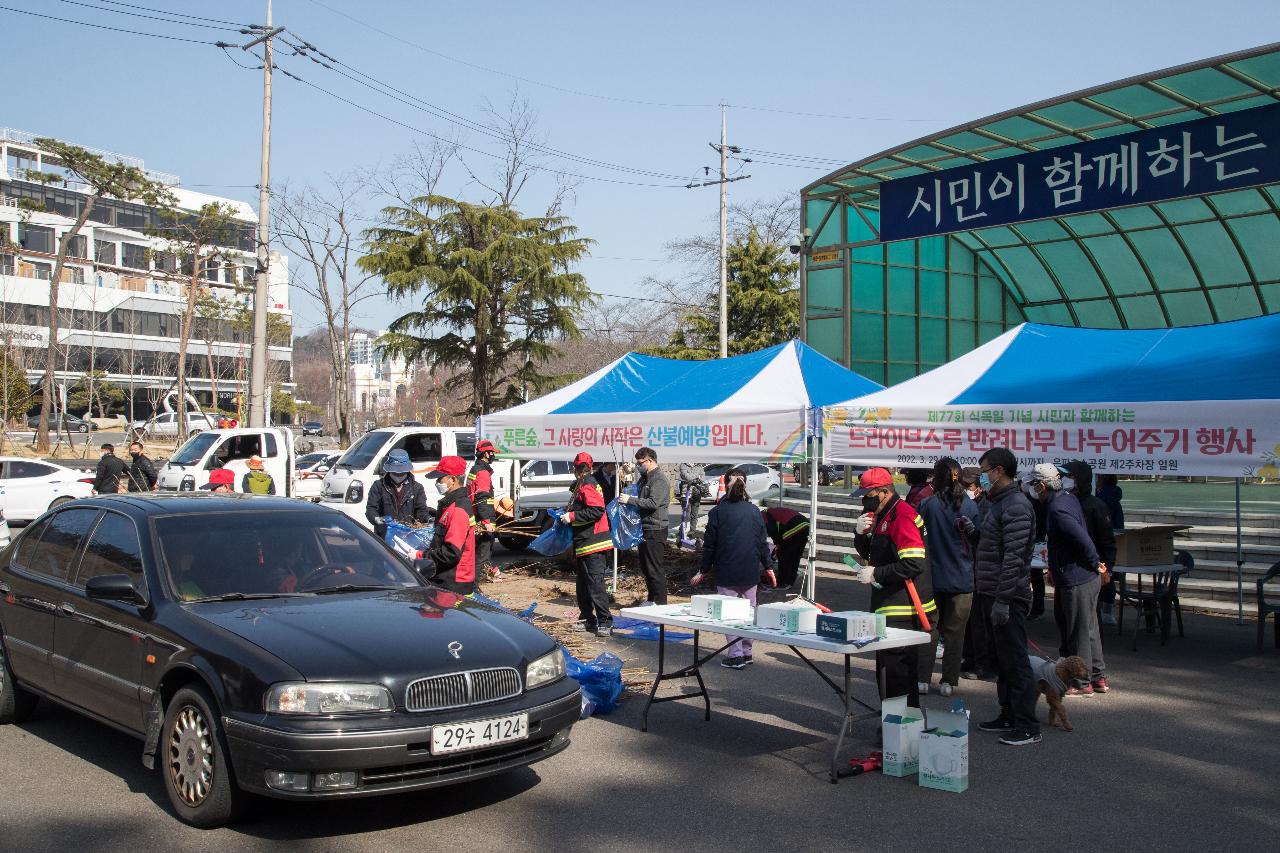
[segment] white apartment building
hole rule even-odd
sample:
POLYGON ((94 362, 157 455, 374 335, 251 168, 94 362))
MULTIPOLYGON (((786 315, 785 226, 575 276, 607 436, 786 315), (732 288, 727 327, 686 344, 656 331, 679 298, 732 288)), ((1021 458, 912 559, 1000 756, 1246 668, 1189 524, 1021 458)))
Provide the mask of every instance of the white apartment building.
POLYGON ((364 332, 354 332, 348 337, 350 393, 354 410, 375 418, 395 412, 398 400, 403 398, 409 393, 415 374, 415 366, 401 359, 388 357, 377 352, 376 339, 386 332, 380 331, 371 335, 364 332))
MULTIPOLYGON (((82 231, 72 242, 59 291, 58 381, 72 383, 91 371, 105 371, 110 382, 129 391, 125 414, 144 417, 159 395, 174 386, 180 327, 189 277, 183 274, 184 259, 166 253, 167 242, 146 232, 161 223, 157 210, 139 204, 99 199, 82 231)), ((61 174, 60 163, 38 150, 31 134, 0 127, 0 340, 6 355, 24 368, 33 383, 43 375, 50 305, 48 285, 58 248, 83 207, 86 188, 74 183, 46 185, 26 180, 29 170, 61 174), (23 199, 38 203, 48 212, 33 212, 23 199)), ((147 171, 150 177, 169 185, 180 210, 195 211, 212 201, 231 205, 240 224, 233 245, 223 246, 227 260, 209 269, 201 284, 214 296, 226 302, 221 318, 198 318, 193 325, 187 360, 187 386, 204 404, 211 404, 216 385, 221 408, 234 409, 237 394, 247 394, 251 332, 245 311, 251 311, 255 263, 254 247, 255 211, 245 203, 184 189, 176 175, 147 171)), ((290 323, 288 258, 273 252, 270 265, 270 310, 290 323)), ((273 386, 292 391, 292 344, 269 348, 273 386)), ((145 169, 140 159, 89 149, 107 158, 145 169)))

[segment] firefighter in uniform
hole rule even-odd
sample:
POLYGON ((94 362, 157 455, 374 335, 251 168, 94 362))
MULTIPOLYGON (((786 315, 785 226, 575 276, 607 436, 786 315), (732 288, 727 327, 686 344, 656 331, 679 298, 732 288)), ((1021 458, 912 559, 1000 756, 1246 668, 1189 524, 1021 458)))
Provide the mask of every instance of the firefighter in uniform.
POLYGON ((807 517, 800 513, 785 507, 770 507, 762 510, 762 515, 768 536, 777 548, 777 584, 783 588, 790 588, 797 580, 800 564, 808 545, 809 522, 807 517))
MULTIPOLYGON (((872 586, 870 608, 883 616, 891 626, 925 632, 907 585, 912 583, 925 615, 932 621, 936 611, 925 543, 926 529, 917 511, 897 495, 889 470, 882 468, 872 468, 862 474, 860 480, 863 513, 856 521, 855 549, 868 563, 859 571, 857 579, 872 586)), ((882 698, 907 695, 910 706, 919 707, 918 676, 918 649, 909 647, 876 652, 876 665, 882 698)))
POLYGON ((573 461, 576 480, 569 506, 556 523, 569 524, 573 532, 573 546, 577 573, 576 594, 584 631, 601 636, 609 636, 612 631, 612 616, 609 609, 609 597, 605 584, 607 569, 605 555, 614 548, 601 487, 592 476, 593 460, 587 452, 580 452, 573 461))
POLYGON ((475 558, 477 570, 482 575, 491 568, 491 558, 496 529, 496 517, 492 481, 493 469, 490 464, 497 458, 496 448, 490 440, 484 439, 477 444, 474 463, 467 476, 468 494, 475 513, 476 523, 476 553, 475 558))
POLYGON ((466 486, 466 463, 460 456, 445 456, 427 477, 435 481, 440 498, 437 508, 434 534, 426 555, 432 564, 427 574, 431 583, 455 593, 466 595, 476 591, 475 560, 475 521, 466 486))

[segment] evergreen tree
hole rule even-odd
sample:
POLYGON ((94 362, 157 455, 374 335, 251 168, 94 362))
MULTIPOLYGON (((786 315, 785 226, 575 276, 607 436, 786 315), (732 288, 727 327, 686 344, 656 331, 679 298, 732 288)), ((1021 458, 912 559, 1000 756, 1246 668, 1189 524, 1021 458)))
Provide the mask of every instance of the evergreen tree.
MULTIPOLYGON (((799 293, 796 281, 799 264, 788 256, 786 247, 764 240, 753 226, 744 239, 732 242, 727 248, 726 263, 727 268, 728 350, 730 355, 748 353, 791 340, 799 335, 800 317, 799 293)), ((718 301, 715 297, 707 308, 686 313, 668 345, 650 350, 654 354, 678 359, 701 360, 717 358, 719 347, 718 301)))
POLYGON ((475 417, 519 402, 525 394, 545 390, 557 378, 540 372, 543 365, 555 356, 554 341, 577 338, 579 309, 593 298, 583 276, 569 267, 583 257, 591 241, 577 236, 577 229, 563 216, 526 217, 509 204, 476 205, 433 194, 414 200, 410 206, 392 206, 383 211, 387 225, 366 231, 367 254, 357 262, 364 270, 382 276, 391 297, 421 299, 420 308, 395 319, 379 343, 381 351, 449 374, 443 389, 448 393, 471 392, 460 413, 475 417))

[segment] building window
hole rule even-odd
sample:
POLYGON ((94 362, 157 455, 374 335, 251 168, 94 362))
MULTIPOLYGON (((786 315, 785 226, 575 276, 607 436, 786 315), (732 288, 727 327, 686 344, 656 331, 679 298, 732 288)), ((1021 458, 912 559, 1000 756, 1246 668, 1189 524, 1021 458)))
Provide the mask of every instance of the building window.
POLYGON ((15 275, 14 255, 0 254, 0 275, 4 275, 11 276, 15 275))
POLYGON ((64 266, 63 270, 62 281, 66 283, 84 284, 85 280, 84 269, 80 267, 72 266, 64 266))
POLYGON ((179 268, 179 262, 177 257, 173 253, 159 252, 155 252, 153 256, 156 271, 162 272, 173 273, 177 272, 179 268))
POLYGON ((87 248, 87 238, 83 235, 77 235, 74 237, 64 237, 63 239, 67 247, 67 256, 73 258, 84 259, 88 259, 87 248))
POLYGON ((27 250, 49 254, 54 254, 54 232, 52 228, 32 225, 25 223, 19 223, 19 244, 27 250))
POLYGON ((149 268, 147 247, 140 245, 128 243, 121 243, 122 255, 122 265, 131 268, 145 270, 149 268))
POLYGON ((117 251, 116 244, 110 241, 100 240, 95 240, 95 259, 97 263, 114 266, 117 262, 117 251))
POLYGON ((221 270, 221 263, 215 258, 210 257, 205 259, 204 277, 209 281, 214 282, 220 282, 221 278, 220 274, 221 270))
POLYGON ((10 175, 17 179, 26 179, 28 171, 38 171, 37 155, 33 152, 29 152, 9 147, 7 159, 7 168, 10 175))
POLYGON ((52 267, 50 263, 32 262, 30 265, 31 269, 31 273, 28 277, 49 281, 52 277, 52 267))

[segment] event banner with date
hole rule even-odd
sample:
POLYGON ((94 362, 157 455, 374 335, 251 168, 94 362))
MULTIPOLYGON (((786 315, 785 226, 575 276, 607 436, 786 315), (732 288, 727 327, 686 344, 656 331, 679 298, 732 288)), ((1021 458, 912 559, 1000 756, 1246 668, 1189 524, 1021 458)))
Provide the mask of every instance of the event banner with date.
POLYGON ((640 447, 653 447, 661 462, 759 462, 763 463, 803 461, 806 453, 804 411, 738 413, 714 410, 658 412, 615 413, 595 418, 579 415, 547 415, 524 418, 501 414, 482 417, 481 437, 491 440, 503 454, 523 459, 569 460, 583 450, 599 461, 630 461, 640 447))
POLYGON ((1280 423, 1274 416, 1274 407, 1258 401, 1207 401, 1194 403, 982 405, 930 407, 830 408, 824 412, 826 462, 895 467, 928 467, 944 456, 956 459, 963 466, 977 466, 981 454, 992 447, 1008 447, 1022 466, 1084 459, 1099 473, 1186 476, 1280 476, 1280 423))

